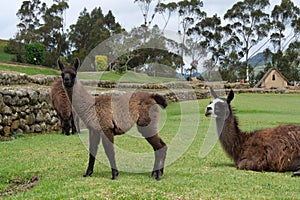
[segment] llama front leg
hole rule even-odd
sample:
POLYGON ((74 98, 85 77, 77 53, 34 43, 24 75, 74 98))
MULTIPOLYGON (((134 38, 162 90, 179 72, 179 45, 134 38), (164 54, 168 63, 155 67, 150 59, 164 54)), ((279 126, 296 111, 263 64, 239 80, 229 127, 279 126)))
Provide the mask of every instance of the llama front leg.
POLYGON ((102 137, 102 141, 105 152, 109 160, 112 172, 112 180, 118 179, 117 178, 119 173, 117 168, 115 159, 114 144, 114 136, 112 132, 106 132, 102 137))
POLYGON ((292 167, 291 171, 293 171, 292 177, 300 176, 300 157, 296 157, 298 158, 295 158, 291 165, 291 169, 292 167))
POLYGON ((160 180, 161 176, 163 175, 165 159, 166 158, 167 146, 161 139, 158 135, 159 134, 157 134, 153 136, 145 139, 152 145, 154 151, 155 157, 154 168, 153 166, 152 177, 153 177, 157 180, 160 180))
POLYGON ((97 154, 99 142, 100 142, 100 133, 99 133, 95 131, 90 130, 89 135, 89 160, 88 167, 84 176, 83 174, 83 177, 88 177, 92 175, 94 167, 95 159, 97 154))
POLYGON ((71 114, 71 126, 72 134, 75 134, 77 131, 74 120, 73 114, 71 114))

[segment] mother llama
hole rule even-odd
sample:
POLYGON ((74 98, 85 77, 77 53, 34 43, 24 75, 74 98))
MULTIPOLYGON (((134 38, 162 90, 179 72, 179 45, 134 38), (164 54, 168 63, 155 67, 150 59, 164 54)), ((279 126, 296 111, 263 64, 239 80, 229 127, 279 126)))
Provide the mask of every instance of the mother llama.
POLYGON ((278 172, 293 171, 293 176, 300 176, 300 126, 292 125, 283 125, 272 128, 246 133, 240 130, 237 119, 231 107, 230 102, 234 99, 234 94, 232 90, 229 93, 227 99, 218 97, 214 90, 210 88, 214 100, 207 106, 205 115, 216 117, 217 130, 218 132, 220 142, 224 150, 234 162, 237 168, 243 170, 266 171, 273 171, 278 172))
POLYGON ((114 142, 114 136, 117 135, 123 134, 129 130, 136 122, 138 130, 152 146, 155 152, 155 160, 152 175, 156 180, 159 180, 163 174, 164 164, 166 156, 167 147, 158 134, 159 109, 157 105, 158 104, 165 109, 167 106, 167 102, 161 95, 138 92, 117 96, 101 95, 93 97, 85 90, 80 81, 76 78, 77 70, 80 65, 79 59, 77 58, 74 63, 73 67, 65 67, 59 59, 58 64, 61 70, 61 75, 63 80, 63 84, 74 109, 85 124, 89 130, 89 152, 90 150, 88 167, 84 177, 92 176, 94 165, 99 143, 101 138, 104 149, 110 163, 112 174, 112 180, 117 179, 118 175, 118 169, 115 161, 114 142))

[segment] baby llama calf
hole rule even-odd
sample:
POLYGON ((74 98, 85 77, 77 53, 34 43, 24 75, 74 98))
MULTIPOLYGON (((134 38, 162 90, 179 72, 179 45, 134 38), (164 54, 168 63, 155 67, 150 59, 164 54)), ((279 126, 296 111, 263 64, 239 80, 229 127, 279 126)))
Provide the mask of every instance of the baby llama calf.
POLYGON ((61 122, 62 132, 63 134, 70 135, 70 129, 72 129, 72 134, 73 134, 78 131, 79 133, 79 119, 75 114, 76 124, 75 126, 72 110, 71 103, 64 88, 62 79, 61 78, 57 78, 54 82, 51 89, 50 95, 52 104, 57 113, 59 118, 61 122))
POLYGON ((76 77, 79 65, 79 59, 76 59, 73 67, 65 67, 60 60, 57 61, 62 73, 63 84, 66 90, 73 107, 77 113, 89 130, 89 162, 87 170, 84 177, 88 177, 93 173, 95 158, 98 150, 98 146, 101 138, 103 146, 111 167, 113 180, 118 177, 118 171, 115 160, 114 143, 114 136, 117 135, 123 134, 131 129, 135 123, 137 125, 138 130, 152 146, 154 151, 155 157, 154 165, 152 175, 156 180, 159 180, 163 174, 164 165, 167 151, 167 147, 158 134, 158 130, 159 110, 158 105, 166 109, 167 105, 167 101, 159 94, 152 94, 141 92, 130 93, 118 96, 101 95, 93 97, 87 92, 81 83, 76 77))
POLYGON ((212 116, 216 118, 217 129, 221 145, 229 157, 233 159, 237 169, 259 171, 271 171, 278 172, 293 171, 293 176, 300 176, 300 126, 292 125, 281 125, 274 128, 259 130, 247 133, 241 131, 238 125, 238 122, 230 104, 234 97, 233 91, 231 90, 226 99, 218 97, 212 88, 210 88, 212 96, 215 98, 206 108, 205 116, 212 116))

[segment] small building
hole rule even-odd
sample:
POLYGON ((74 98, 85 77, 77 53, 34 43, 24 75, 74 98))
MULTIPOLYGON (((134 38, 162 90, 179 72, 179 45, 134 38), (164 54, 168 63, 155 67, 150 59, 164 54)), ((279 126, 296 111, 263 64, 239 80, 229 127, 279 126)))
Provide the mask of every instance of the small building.
POLYGON ((288 80, 275 68, 270 68, 263 77, 254 87, 255 88, 286 88, 288 85, 288 80))

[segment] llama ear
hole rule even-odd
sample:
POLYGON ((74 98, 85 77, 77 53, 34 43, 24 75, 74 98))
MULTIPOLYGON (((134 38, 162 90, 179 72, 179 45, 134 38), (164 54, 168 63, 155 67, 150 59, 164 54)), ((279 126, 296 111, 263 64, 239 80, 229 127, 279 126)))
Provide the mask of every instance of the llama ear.
POLYGON ((234 93, 232 89, 231 89, 228 95, 227 99, 227 103, 229 103, 233 100, 234 96, 234 93))
POLYGON ((212 87, 209 87, 211 95, 215 98, 218 98, 218 96, 215 91, 214 91, 212 87))
POLYGON ((59 67, 62 72, 64 70, 64 66, 61 60, 60 61, 60 57, 59 59, 58 57, 57 64, 59 67))
POLYGON ((73 67, 74 67, 75 71, 77 71, 80 65, 80 61, 78 57, 76 57, 73 67))

